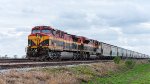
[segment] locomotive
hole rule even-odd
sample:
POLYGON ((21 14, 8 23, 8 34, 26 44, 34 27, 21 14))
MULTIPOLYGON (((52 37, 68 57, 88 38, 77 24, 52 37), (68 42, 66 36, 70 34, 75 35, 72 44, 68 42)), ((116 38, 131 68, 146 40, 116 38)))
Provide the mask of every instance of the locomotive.
POLYGON ((36 60, 48 60, 61 59, 65 59, 82 60, 86 60, 91 58, 98 59, 111 59, 115 57, 115 56, 119 56, 122 58, 134 58, 139 59, 144 58, 148 58, 148 55, 143 54, 133 51, 122 48, 112 45, 102 42, 84 37, 85 36, 80 36, 69 34, 63 31, 56 29, 55 29, 50 26, 35 26, 34 28, 33 26, 31 33, 28 37, 28 43, 26 55, 26 58, 36 60))

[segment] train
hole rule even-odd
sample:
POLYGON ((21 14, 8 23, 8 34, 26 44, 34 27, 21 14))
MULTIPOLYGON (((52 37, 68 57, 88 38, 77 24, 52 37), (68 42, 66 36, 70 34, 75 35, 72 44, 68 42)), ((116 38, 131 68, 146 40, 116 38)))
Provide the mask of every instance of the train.
POLYGON ((87 38, 88 37, 74 35, 51 27, 52 26, 36 26, 32 28, 31 32, 28 36, 28 45, 26 49, 26 57, 27 59, 38 60, 43 60, 41 61, 48 60, 59 60, 63 59, 78 60, 99 59, 112 59, 118 56, 123 59, 145 59, 149 58, 149 56, 145 54, 126 49, 116 46, 106 43, 91 39, 87 38))

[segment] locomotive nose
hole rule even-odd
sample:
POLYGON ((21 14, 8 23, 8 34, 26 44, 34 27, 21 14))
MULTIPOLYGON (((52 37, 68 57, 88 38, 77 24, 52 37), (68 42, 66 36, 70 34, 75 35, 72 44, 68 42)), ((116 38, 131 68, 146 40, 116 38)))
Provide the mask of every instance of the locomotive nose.
POLYGON ((28 37, 29 39, 28 40, 29 46, 36 48, 36 47, 43 46, 49 46, 49 37, 51 37, 45 34, 37 33, 35 34, 33 34, 28 37))
POLYGON ((31 46, 39 46, 42 38, 42 35, 40 33, 36 33, 36 34, 29 35, 28 39, 29 37, 28 41, 28 45, 31 46))
POLYGON ((36 46, 39 46, 40 44, 40 43, 42 36, 40 33, 36 33, 35 35, 36 37, 35 38, 36 46))

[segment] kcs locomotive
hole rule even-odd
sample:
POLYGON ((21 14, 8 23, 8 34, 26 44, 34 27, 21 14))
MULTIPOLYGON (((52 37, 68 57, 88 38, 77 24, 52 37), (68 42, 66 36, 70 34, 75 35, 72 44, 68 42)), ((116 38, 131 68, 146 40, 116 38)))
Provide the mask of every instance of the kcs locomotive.
POLYGON ((100 42, 96 40, 86 38, 86 37, 69 34, 63 31, 55 29, 49 26, 34 26, 36 27, 32 28, 31 34, 28 37, 28 41, 27 52, 26 58, 36 60, 44 60, 63 59, 67 59, 80 60, 84 60, 92 58, 99 59, 101 58, 110 59, 114 58, 115 56, 119 56, 122 58, 137 58, 135 59, 147 58, 150 56, 133 51, 122 48, 112 45, 106 43, 100 42))

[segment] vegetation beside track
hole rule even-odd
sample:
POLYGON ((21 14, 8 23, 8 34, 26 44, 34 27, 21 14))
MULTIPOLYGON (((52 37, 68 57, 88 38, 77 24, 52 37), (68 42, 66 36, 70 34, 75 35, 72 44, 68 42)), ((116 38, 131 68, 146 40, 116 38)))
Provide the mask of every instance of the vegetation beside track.
POLYGON ((136 61, 128 60, 125 62, 125 66, 123 66, 119 67, 117 71, 113 72, 112 72, 109 74, 103 77, 96 77, 92 80, 87 83, 89 84, 150 84, 150 63, 145 63, 141 62, 140 64, 138 61, 136 65, 135 62, 136 61))
POLYGON ((90 84, 150 84, 150 71, 149 73, 150 69, 150 64, 138 64, 140 65, 136 65, 133 69, 127 69, 123 70, 118 73, 114 73, 110 74, 105 77, 98 77, 95 79, 87 83, 90 84))
MULTIPOLYGON (((117 81, 117 77, 115 76, 119 76, 123 78, 122 76, 124 76, 129 73, 129 74, 126 78, 127 78, 134 75, 134 77, 139 76, 138 80, 142 74, 147 74, 145 73, 137 74, 138 70, 133 75, 132 72, 136 69, 138 69, 138 66, 136 65, 134 66, 137 66, 132 69, 127 66, 135 63, 131 61, 130 61, 126 63, 125 61, 120 61, 119 64, 115 64, 114 62, 94 63, 87 65, 68 66, 58 67, 37 68, 27 71, 13 71, 15 70, 6 73, 0 74, 0 84, 73 84, 88 83, 95 84, 95 83, 99 84, 99 82, 106 84, 110 82, 106 80, 114 80, 110 78, 113 77, 115 82, 119 84, 127 80, 124 78, 121 82, 121 79, 117 81), (124 71, 124 75, 121 74, 123 74, 124 71)), ((138 64, 139 66, 144 68, 139 68, 139 72, 140 70, 143 71, 147 70, 147 73, 149 69, 145 68, 147 67, 150 68, 150 65, 145 63, 149 63, 145 61, 137 61, 136 64, 138 64)), ((131 81, 135 79, 131 77, 131 81)), ((110 84, 114 83, 112 82, 110 83, 110 84)), ((145 77, 149 76, 147 75, 148 76, 143 76, 145 77)))
POLYGON ((64 66, 60 67, 61 66, 55 67, 37 68, 32 69, 27 71, 19 71, 13 70, 6 73, 0 74, 0 84, 79 84, 83 82, 87 82, 91 80, 94 77, 99 75, 103 75, 108 73, 108 71, 111 71, 116 70, 117 65, 111 61, 112 62, 104 62, 96 63, 81 65, 64 66))

